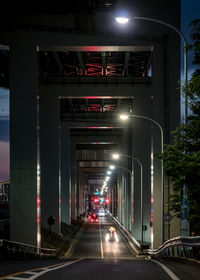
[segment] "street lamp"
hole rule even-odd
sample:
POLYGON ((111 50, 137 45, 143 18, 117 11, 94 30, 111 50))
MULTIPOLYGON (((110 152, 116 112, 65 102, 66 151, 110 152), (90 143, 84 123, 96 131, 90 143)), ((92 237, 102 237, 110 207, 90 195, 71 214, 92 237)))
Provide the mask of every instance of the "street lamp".
MULTIPOLYGON (((154 22, 165 26, 171 29, 177 33, 180 37, 183 43, 184 47, 183 51, 184 53, 184 71, 183 69, 184 75, 183 73, 184 81, 184 85, 187 89, 188 73, 188 65, 187 46, 187 42, 185 37, 181 31, 174 26, 170 24, 163 21, 146 17, 133 17, 134 20, 142 20, 154 22)), ((189 236, 189 223, 187 215, 189 211, 188 194, 188 189, 187 184, 184 184, 183 189, 183 199, 181 209, 182 214, 181 227, 181 234, 185 236, 189 236)), ((187 124, 188 112, 188 99, 186 91, 185 90, 184 97, 184 101, 185 101, 183 121, 184 124, 187 124)), ((116 17, 115 19, 118 23, 123 24, 127 24, 130 19, 131 18, 125 17, 116 17)))
MULTIPOLYGON (((140 160, 132 156, 128 155, 122 155, 117 153, 113 153, 115 154, 112 154, 112 158, 116 160, 120 159, 120 157, 127 157, 132 159, 133 160, 137 161, 139 163, 141 171, 141 249, 143 253, 143 166, 140 160)), ((132 187, 132 194, 133 192, 133 176, 132 177, 132 185, 131 183, 132 187)), ((132 170, 132 176, 133 174, 133 172, 132 170)), ((131 198, 132 200, 132 197, 131 198)))
MULTIPOLYGON (((133 115, 125 114, 121 114, 119 119, 126 120, 130 117, 140 118, 148 120, 152 122, 158 126, 160 131, 161 141, 161 154, 163 154, 163 130, 160 124, 156 121, 150 118, 145 116, 137 115, 131 114, 133 115)), ((163 244, 165 240, 164 235, 164 179, 163 164, 163 160, 161 160, 161 182, 162 200, 162 238, 163 244)))

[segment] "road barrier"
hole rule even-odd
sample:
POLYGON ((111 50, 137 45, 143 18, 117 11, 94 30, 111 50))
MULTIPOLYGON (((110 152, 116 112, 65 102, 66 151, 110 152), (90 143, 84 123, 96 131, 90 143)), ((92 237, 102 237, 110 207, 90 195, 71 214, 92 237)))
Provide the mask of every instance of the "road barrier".
POLYGON ((197 259, 200 258, 200 236, 195 237, 191 237, 179 236, 166 241, 166 242, 161 245, 158 249, 150 249, 148 250, 148 254, 153 258, 161 257, 166 256, 180 257, 193 258, 197 259))
POLYGON ((0 255, 6 256, 7 255, 32 256, 55 256, 56 254, 56 250, 54 249, 41 248, 27 244, 16 242, 11 241, 2 239, 1 241, 0 239, 0 255))
POLYGON ((141 245, 130 233, 115 217, 109 212, 109 213, 112 218, 117 224, 123 232, 127 239, 129 243, 129 244, 134 250, 137 254, 140 254, 141 252, 141 245), (131 244, 130 242, 131 240, 131 244), (133 247, 134 245, 134 249, 133 247))

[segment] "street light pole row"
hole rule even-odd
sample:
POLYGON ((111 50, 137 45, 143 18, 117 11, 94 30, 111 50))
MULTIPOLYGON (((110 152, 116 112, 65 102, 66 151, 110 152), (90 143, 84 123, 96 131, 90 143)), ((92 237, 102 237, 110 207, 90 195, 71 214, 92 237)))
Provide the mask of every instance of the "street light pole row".
MULTIPOLYGON (((135 17, 132 19, 138 20, 142 20, 154 22, 165 26, 171 29, 177 33, 180 37, 183 42, 184 48, 183 50, 184 54, 184 73, 183 78, 184 76, 184 85, 187 89, 188 75, 188 65, 187 46, 187 42, 184 35, 183 34, 179 29, 172 25, 163 21, 146 17, 135 17)), ((183 197, 181 210, 182 214, 181 227, 181 234, 185 236, 189 236, 189 222, 188 217, 189 209, 188 196, 187 191, 188 193, 188 188, 186 184, 184 184, 183 189, 183 197)), ((188 112, 188 100, 187 93, 185 90, 184 97, 184 124, 187 124, 188 112)), ((115 18, 116 21, 121 24, 127 24, 130 18, 126 17, 122 17, 120 16, 115 18)), ((163 204, 163 207, 164 209, 164 205, 163 204)), ((163 221, 163 224, 164 226, 164 222, 163 221)), ((163 202, 164 203, 164 199, 163 202)), ((164 216, 163 219, 164 220, 164 216)))

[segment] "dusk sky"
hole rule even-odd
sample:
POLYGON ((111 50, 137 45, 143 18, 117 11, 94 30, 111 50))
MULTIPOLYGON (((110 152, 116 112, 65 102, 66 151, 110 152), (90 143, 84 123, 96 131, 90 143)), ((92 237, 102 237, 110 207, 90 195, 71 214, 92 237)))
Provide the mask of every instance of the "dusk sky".
MULTIPOLYGON (((9 91, 4 89, 0 88, 0 182, 3 180, 7 180, 10 178, 9 171, 9 91)), ((200 1, 198 0, 183 0, 181 1, 182 5, 181 16, 182 16, 181 21, 181 30, 182 32, 185 36, 189 43, 190 31, 191 30, 188 26, 188 24, 193 20, 197 18, 200 18, 200 1)), ((189 56, 189 74, 190 74, 194 71, 195 67, 191 64, 192 60, 192 53, 190 53, 189 56)), ((169 0, 172 1, 174 0, 169 0)))

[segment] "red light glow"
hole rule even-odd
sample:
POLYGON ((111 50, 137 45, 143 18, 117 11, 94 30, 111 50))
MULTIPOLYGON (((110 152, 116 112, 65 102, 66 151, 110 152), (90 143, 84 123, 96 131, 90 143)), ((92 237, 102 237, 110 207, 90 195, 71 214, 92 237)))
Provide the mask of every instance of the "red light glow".
POLYGON ((109 201, 111 200, 107 199, 105 200, 106 204, 109 204, 111 202, 109 201))

